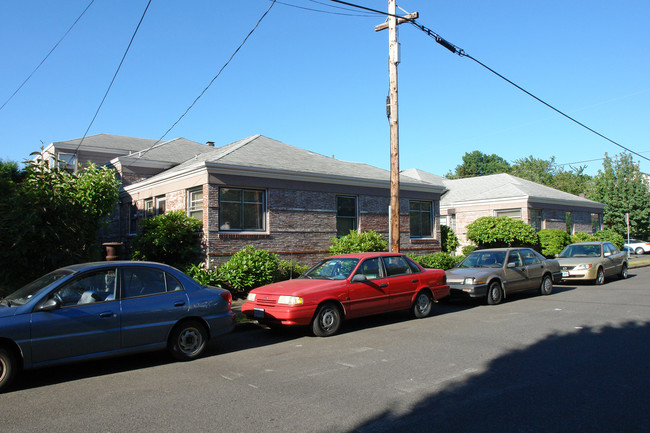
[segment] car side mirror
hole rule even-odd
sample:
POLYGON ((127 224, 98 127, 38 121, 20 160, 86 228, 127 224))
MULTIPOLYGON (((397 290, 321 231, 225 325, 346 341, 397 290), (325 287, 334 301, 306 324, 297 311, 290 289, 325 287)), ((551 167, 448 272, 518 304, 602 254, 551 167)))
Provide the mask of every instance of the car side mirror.
POLYGON ((40 311, 52 311, 61 308, 62 304, 61 302, 58 298, 54 297, 54 298, 49 299, 42 304, 38 309, 40 311))
POLYGON ((352 283, 359 282, 364 282, 368 280, 366 276, 363 274, 357 274, 353 276, 351 280, 352 283))
POLYGON ((514 268, 516 267, 516 263, 514 262, 508 262, 507 265, 508 268, 514 268))
POLYGON ((612 255, 612 253, 610 252, 605 252, 604 255, 604 257, 608 257, 612 255))

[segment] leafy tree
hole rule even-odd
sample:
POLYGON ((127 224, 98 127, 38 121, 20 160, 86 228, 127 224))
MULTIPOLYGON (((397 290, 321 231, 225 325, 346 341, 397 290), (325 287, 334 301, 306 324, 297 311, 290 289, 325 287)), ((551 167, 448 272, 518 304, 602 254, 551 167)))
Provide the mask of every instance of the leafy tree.
POLYGON ((338 238, 333 238, 329 250, 331 255, 361 252, 374 252, 387 251, 388 243, 383 237, 382 235, 372 230, 358 233, 352 229, 348 235, 338 238))
POLYGON ((477 176, 481 176, 499 173, 507 173, 511 171, 511 166, 505 159, 495 154, 488 155, 481 152, 475 149, 475 151, 465 153, 462 158, 463 162, 461 165, 457 166, 454 173, 450 172, 445 176, 450 179, 458 179, 477 176))
POLYGON ((532 155, 526 158, 516 160, 512 166, 511 174, 540 184, 576 195, 583 194, 587 192, 592 181, 592 177, 583 173, 587 166, 576 167, 572 167, 568 170, 556 167, 554 156, 547 160, 534 158, 532 155))
POLYGON ((628 233, 625 218, 626 213, 629 213, 630 233, 633 237, 646 238, 650 235, 650 190, 648 184, 630 155, 624 152, 612 159, 606 153, 602 168, 594 178, 594 183, 587 197, 606 204, 603 216, 603 226, 610 229, 622 235, 628 233))
POLYGON ((49 167, 47 161, 39 159, 28 162, 23 171, 17 171, 15 164, 0 163, 0 177, 3 188, 7 186, 0 201, 0 283, 13 289, 45 273, 65 265, 101 258, 101 247, 98 242, 98 232, 104 226, 106 219, 114 210, 118 200, 119 183, 113 170, 98 167, 93 164, 83 167, 76 173, 49 167))
POLYGON ((528 246, 534 248, 538 248, 539 244, 539 239, 537 234, 534 229, 523 221, 510 218, 505 217, 481 217, 471 223, 467 227, 467 238, 481 248, 528 246))
POLYGON ((459 241, 455 233, 451 229, 451 228, 445 225, 441 225, 441 248, 442 252, 450 253, 454 253, 459 245, 459 241))
POLYGON ((155 217, 144 219, 140 224, 141 232, 131 241, 132 257, 137 260, 145 260, 161 262, 179 268, 184 268, 196 260, 200 251, 200 244, 196 233, 201 230, 202 222, 192 217, 188 216, 182 211, 173 211, 155 217))
POLYGON ((217 269, 218 280, 230 290, 236 296, 246 296, 247 292, 254 288, 275 282, 278 278, 280 262, 278 255, 262 249, 257 249, 249 245, 236 253, 225 263, 217 269))
POLYGON ((593 234, 582 232, 577 232, 573 235, 571 235, 571 243, 589 242, 598 240, 597 239, 593 234))
POLYGON ((538 233, 542 254, 547 257, 553 257, 562 251, 565 246, 571 243, 571 237, 566 231, 554 229, 542 229, 538 233))
POLYGON ((613 230, 609 229, 605 229, 597 232, 594 235, 595 238, 600 241, 610 242, 616 246, 620 250, 623 248, 625 241, 623 236, 613 230))

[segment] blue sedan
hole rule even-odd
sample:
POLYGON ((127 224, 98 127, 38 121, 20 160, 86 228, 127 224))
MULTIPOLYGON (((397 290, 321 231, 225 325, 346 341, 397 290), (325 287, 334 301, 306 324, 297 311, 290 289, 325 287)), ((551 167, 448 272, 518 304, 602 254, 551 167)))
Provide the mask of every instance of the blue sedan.
POLYGON ((7 386, 19 368, 29 369, 58 363, 166 348, 176 360, 192 360, 202 354, 210 338, 230 332, 234 327, 235 322, 230 291, 202 286, 177 269, 159 263, 124 261, 79 264, 58 269, 23 287, 0 301, 0 391, 7 386))

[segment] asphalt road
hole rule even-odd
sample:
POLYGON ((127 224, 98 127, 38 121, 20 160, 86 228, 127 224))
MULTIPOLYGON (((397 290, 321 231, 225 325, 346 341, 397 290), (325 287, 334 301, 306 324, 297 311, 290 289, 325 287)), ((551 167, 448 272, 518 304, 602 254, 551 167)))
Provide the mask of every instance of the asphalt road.
POLYGON ((163 352, 24 372, 10 391, 0 396, 0 432, 199 432, 393 432, 429 431, 452 432, 650 432, 650 288, 650 268, 631 269, 629 280, 610 280, 604 286, 578 285, 556 285, 553 294, 545 297, 529 294, 508 298, 503 305, 487 306, 464 301, 437 305, 431 318, 413 320, 404 312, 347 322, 341 334, 327 338, 310 337, 305 330, 274 332, 249 323, 213 343, 205 357, 190 363, 172 363, 163 352))

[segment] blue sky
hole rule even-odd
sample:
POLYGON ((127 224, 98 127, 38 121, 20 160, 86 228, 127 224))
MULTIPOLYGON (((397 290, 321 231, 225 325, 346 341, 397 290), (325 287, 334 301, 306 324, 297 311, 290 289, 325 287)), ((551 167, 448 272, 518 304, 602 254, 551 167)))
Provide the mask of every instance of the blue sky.
MULTIPOLYGON (((385 18, 360 11, 331 8, 328 0, 281 0, 270 12, 218 79, 165 139, 182 137, 199 142, 214 141, 218 147, 257 133, 335 158, 389 168, 389 131, 384 102, 388 92, 388 32, 373 31, 385 18), (329 12, 310 11, 289 5, 329 12)), ((404 0, 397 5, 409 12, 419 11, 419 22, 540 98, 611 139, 650 159, 650 51, 647 34, 650 4, 647 0, 489 1, 472 0, 456 2, 404 0)), ((614 156, 623 150, 555 113, 470 60, 452 54, 415 27, 403 24, 400 28, 401 60, 399 71, 400 169, 417 168, 441 175, 456 168, 465 152, 495 153, 511 162, 528 156, 587 165, 587 173, 596 174, 605 153, 614 156)), ((88 135, 103 133, 160 139, 215 76, 272 2, 268 0, 205 0, 173 1, 153 0, 117 78, 88 135)), ((42 145, 84 136, 147 4, 147 0, 95 0, 84 16, 26 84, 0 111, 0 159, 21 161, 42 145)), ((0 101, 2 105, 52 48, 91 0, 20 0, 0 3, 0 101)), ((387 0, 356 0, 359 5, 386 11, 387 0)), ((650 162, 635 156, 643 172, 650 172, 650 162)))

